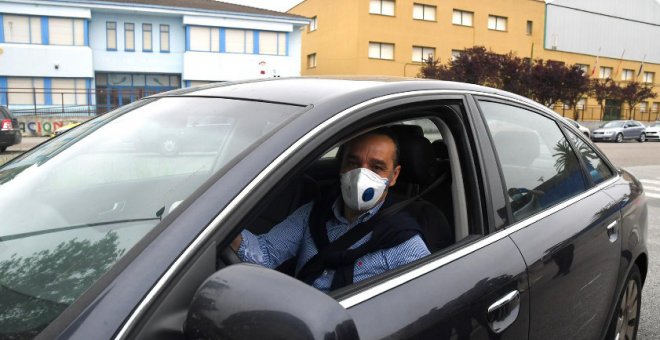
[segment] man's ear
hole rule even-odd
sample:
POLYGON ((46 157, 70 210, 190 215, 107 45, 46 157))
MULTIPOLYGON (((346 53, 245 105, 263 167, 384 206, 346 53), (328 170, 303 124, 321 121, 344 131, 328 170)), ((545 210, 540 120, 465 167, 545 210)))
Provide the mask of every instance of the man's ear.
POLYGON ((400 172, 401 167, 402 166, 398 165, 394 168, 392 179, 390 180, 389 187, 391 187, 395 185, 400 172))

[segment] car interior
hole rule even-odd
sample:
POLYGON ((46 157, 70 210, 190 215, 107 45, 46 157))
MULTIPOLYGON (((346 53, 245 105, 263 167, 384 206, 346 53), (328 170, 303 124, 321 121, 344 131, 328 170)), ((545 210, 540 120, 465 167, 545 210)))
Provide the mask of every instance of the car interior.
MULTIPOLYGON (((400 153, 401 172, 396 185, 390 189, 390 195, 395 195, 399 201, 412 199, 405 209, 417 220, 424 232, 424 239, 430 252, 436 253, 453 245, 467 236, 479 232, 468 228, 465 193, 456 140, 448 124, 436 116, 419 117, 370 127, 373 129, 384 126, 388 127, 396 136, 400 153)), ((264 204, 259 204, 255 215, 244 222, 245 228, 256 235, 266 233, 302 205, 314 200, 319 193, 332 192, 339 194, 339 179, 340 159, 336 156, 340 144, 367 131, 359 131, 344 139, 315 159, 298 174, 292 176, 269 194, 264 204)), ((218 268, 240 261, 229 250, 218 251, 218 268)), ((295 257, 276 269, 289 275, 294 275, 295 257)), ((455 108, 444 106, 439 110, 449 117, 456 118, 455 108)))

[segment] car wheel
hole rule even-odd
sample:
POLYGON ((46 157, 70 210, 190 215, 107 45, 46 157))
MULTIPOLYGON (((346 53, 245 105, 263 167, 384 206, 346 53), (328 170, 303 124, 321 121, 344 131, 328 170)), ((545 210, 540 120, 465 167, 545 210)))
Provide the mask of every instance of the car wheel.
POLYGON ((638 140, 641 144, 642 143, 646 141, 645 133, 642 133, 639 138, 638 140))
POLYGON ((620 133, 619 132, 616 136, 615 142, 616 141, 618 143, 622 143, 623 141, 623 135, 620 133))
POLYGON ((638 267, 635 264, 627 278, 620 297, 609 328, 607 339, 635 339, 638 330, 641 301, 641 275, 638 267))

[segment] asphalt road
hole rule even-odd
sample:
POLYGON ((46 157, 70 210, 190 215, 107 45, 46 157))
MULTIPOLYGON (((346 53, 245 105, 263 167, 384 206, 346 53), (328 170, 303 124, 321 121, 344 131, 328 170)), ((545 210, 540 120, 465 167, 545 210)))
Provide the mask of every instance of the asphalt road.
MULTIPOLYGON (((660 142, 649 142, 645 143, 631 142, 626 142, 621 144, 609 143, 598 143, 597 145, 615 164, 628 170, 637 176, 643 183, 648 201, 649 215, 648 242, 650 259, 648 276, 642 292, 642 302, 640 324, 638 334, 638 340, 653 340, 660 339, 660 322, 658 322, 660 313, 660 259, 660 210, 660 142)), ((23 139, 23 143, 10 147, 6 153, 0 154, 0 164, 26 151, 47 139, 39 137, 29 137, 23 139)))
POLYGON ((597 145, 616 165, 624 168, 632 173, 641 180, 646 193, 649 211, 648 218, 649 269, 647 278, 642 291, 642 302, 640 323, 637 340, 655 340, 660 339, 660 323, 658 322, 660 313, 660 259, 660 142, 649 142, 645 143, 631 142, 626 142, 621 144, 609 143, 597 143, 597 145))

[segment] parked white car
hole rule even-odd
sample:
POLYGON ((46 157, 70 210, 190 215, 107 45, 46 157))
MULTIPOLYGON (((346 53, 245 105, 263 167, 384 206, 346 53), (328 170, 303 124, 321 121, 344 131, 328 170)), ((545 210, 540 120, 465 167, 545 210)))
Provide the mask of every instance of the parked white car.
POLYGON ((590 138, 590 134, 591 136, 590 130, 586 127, 580 124, 574 120, 573 119, 565 118, 566 120, 577 128, 588 138, 590 138))
POLYGON ((648 140, 660 140, 660 121, 657 121, 653 123, 646 127, 645 132, 647 141, 648 140))

